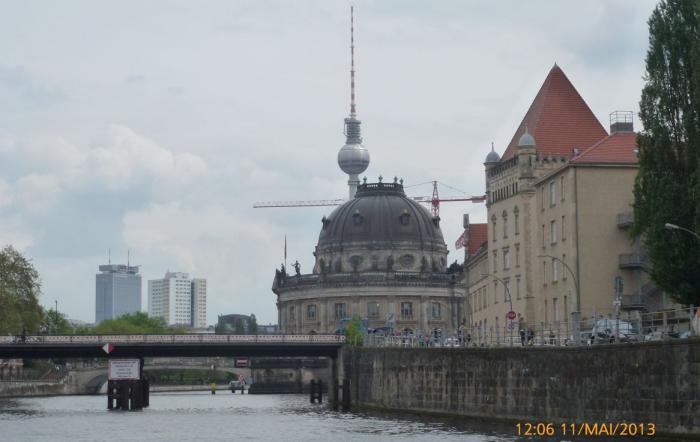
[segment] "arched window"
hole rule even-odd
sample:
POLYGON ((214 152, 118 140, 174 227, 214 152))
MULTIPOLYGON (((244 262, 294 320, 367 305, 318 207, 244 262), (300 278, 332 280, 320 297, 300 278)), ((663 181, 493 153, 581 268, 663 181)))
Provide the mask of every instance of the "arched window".
POLYGON ((507 221, 508 215, 506 211, 505 210, 502 212, 503 224, 503 237, 506 238, 508 237, 508 225, 507 221))

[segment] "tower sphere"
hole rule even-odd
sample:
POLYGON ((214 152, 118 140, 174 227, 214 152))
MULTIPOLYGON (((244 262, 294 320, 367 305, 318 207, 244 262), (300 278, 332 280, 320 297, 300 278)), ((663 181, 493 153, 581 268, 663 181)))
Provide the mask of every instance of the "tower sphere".
POLYGON ((500 162, 500 157, 498 153, 493 150, 491 150, 487 155, 485 162, 486 163, 496 163, 500 162))
POLYGON ((338 154, 338 163, 343 172, 349 175, 358 175, 365 171, 369 165, 370 159, 369 151, 360 144, 345 144, 340 150, 338 154))

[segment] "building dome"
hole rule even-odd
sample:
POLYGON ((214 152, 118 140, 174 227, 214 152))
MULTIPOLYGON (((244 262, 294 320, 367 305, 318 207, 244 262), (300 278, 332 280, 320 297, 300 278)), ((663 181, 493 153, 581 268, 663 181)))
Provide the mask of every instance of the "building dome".
POLYGON ((370 161, 369 151, 360 144, 345 144, 340 150, 338 154, 338 163, 343 172, 349 175, 356 175, 360 174, 366 170, 370 161))
POLYGON ((532 147, 536 146, 534 137, 530 134, 527 127, 525 129, 525 133, 521 136, 518 142, 518 147, 532 147))
POLYGON ((491 145, 492 149, 491 150, 487 155, 486 160, 485 158, 485 163, 495 163, 500 162, 500 158, 499 153, 495 152, 493 142, 491 145))
POLYGON ((360 185, 354 198, 335 209, 330 215, 322 220, 323 224, 316 249, 317 262, 315 272, 342 271, 384 270, 392 267, 409 271, 444 271, 447 250, 439 224, 439 218, 433 218, 426 208, 405 195, 402 184, 380 182, 360 185))

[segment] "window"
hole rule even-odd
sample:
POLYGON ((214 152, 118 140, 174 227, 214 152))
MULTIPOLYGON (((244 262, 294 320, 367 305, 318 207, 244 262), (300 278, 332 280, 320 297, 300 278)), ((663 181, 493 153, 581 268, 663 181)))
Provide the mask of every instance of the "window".
POLYGON ((545 226, 546 225, 542 224, 542 248, 543 248, 547 247, 545 245, 546 238, 545 233, 545 226))
POLYGON ((505 270, 509 270, 511 265, 510 258, 510 250, 507 248, 503 250, 503 269, 505 270))
POLYGON ((503 219, 503 238, 507 238, 508 236, 508 232, 507 213, 505 210, 502 215, 503 219))
POLYGON ((547 285, 547 261, 543 262, 543 285, 547 285))
POLYGON ((559 307, 558 302, 558 298, 553 298, 552 301, 553 317, 554 321, 558 321, 560 320, 559 307))
POLYGON ((511 289, 509 280, 505 280, 504 297, 504 302, 509 302, 509 298, 511 295, 510 289, 511 291, 511 289))
POLYGON ((550 198, 550 206, 555 206, 556 204, 556 185, 555 181, 551 181, 549 184, 550 198))
POLYGON ((520 289, 520 276, 516 277, 516 299, 520 299, 521 298, 520 289))
POLYGON ((400 306, 401 312, 401 318, 404 319, 412 319, 413 315, 412 307, 412 303, 410 302, 401 302, 400 306))
POLYGON ((563 302, 564 308, 564 321, 567 322, 568 320, 568 298, 565 294, 563 302))
POLYGON ((550 224, 550 231, 551 243, 553 244, 557 242, 557 230, 556 221, 551 221, 550 224))
POLYGON ((345 303, 335 303, 334 308, 334 319, 338 320, 342 319, 346 317, 346 307, 345 303))
POLYGON ((516 268, 520 267, 519 254, 520 246, 521 245, 517 244, 515 246, 515 264, 516 268))
POLYGON ((514 212, 514 231, 515 235, 519 235, 519 210, 516 205, 514 212))
POLYGON ((566 239, 565 219, 565 218, 564 214, 563 216, 562 214, 561 221, 561 235, 562 241, 566 239))
POLYGON ((548 302, 546 299, 544 302, 544 313, 545 317, 544 320, 545 324, 547 324, 549 323, 548 318, 549 311, 548 310, 548 302))
POLYGON ((317 310, 317 306, 314 304, 308 304, 307 307, 306 312, 306 316, 307 320, 315 320, 316 318, 317 310))
POLYGON ((441 304, 438 302, 433 302, 431 305, 431 316, 433 319, 437 319, 441 318, 441 304))
POLYGON ((494 295, 493 300, 494 298, 494 304, 498 304, 498 282, 496 281, 494 281, 494 295))
POLYGON ((553 259, 552 260, 552 281, 554 282, 558 281, 558 264, 557 260, 553 259))
MULTIPOLYGON (((562 279, 565 280, 567 279, 567 275, 568 271, 564 268, 562 273, 562 279)), ((562 254, 562 265, 563 267, 566 262, 566 254, 562 254)))
POLYGON ((541 205, 541 209, 542 211, 544 210, 545 200, 545 191, 544 187, 541 187, 540 198, 541 205))
POLYGON ((563 175, 560 178, 560 187, 561 201, 563 202, 565 198, 564 197, 564 183, 565 179, 563 175))
POLYGON ((492 237, 493 237, 492 241, 496 241, 497 229, 496 220, 496 216, 495 213, 492 217, 492 237))
POLYGON ((289 318, 290 322, 295 322, 295 306, 291 305, 293 306, 289 306, 289 311, 288 309, 289 314, 289 318))
POLYGON ((379 317, 379 304, 377 303, 368 303, 367 306, 367 314, 368 318, 375 318, 379 317))
POLYGON ((497 272, 497 250, 494 250, 493 253, 493 272, 497 272))

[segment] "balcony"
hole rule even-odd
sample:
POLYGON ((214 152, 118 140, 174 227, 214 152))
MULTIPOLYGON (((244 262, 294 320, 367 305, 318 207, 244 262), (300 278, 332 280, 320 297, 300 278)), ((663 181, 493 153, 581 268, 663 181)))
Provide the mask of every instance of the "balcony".
POLYGON ((639 253, 635 253, 631 254, 619 254, 619 266, 621 269, 638 268, 646 267, 648 262, 648 258, 645 254, 639 253))
POLYGON ((631 226, 632 225, 634 220, 633 213, 629 212, 630 213, 622 213, 617 215, 617 224, 618 228, 625 229, 631 226))

